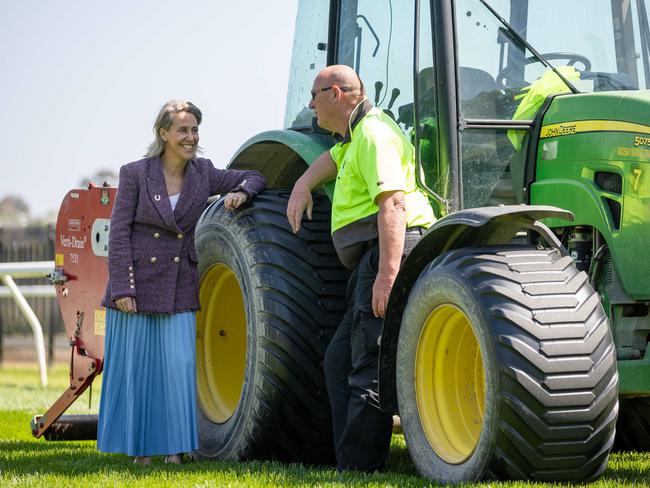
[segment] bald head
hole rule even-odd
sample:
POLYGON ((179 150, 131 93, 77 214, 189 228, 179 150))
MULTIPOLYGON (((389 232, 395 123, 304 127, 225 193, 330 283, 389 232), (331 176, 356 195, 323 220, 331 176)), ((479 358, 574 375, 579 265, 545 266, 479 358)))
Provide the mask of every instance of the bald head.
POLYGON ((359 96, 365 95, 365 90, 360 78, 352 68, 346 65, 332 65, 321 70, 317 77, 325 81, 330 85, 337 85, 359 96))
POLYGON ((351 114, 365 99, 365 90, 359 77, 353 69, 345 65, 333 65, 325 68, 319 72, 314 81, 312 91, 312 97, 309 107, 313 109, 319 125, 328 130, 344 135, 348 128, 351 114))

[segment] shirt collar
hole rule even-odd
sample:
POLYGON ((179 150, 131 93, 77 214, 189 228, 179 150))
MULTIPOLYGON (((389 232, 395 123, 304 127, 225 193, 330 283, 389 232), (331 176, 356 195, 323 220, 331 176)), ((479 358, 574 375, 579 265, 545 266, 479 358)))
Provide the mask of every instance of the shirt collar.
MULTIPOLYGON (((356 113, 353 119, 348 126, 351 127, 352 132, 356 126, 362 119, 373 107, 369 100, 366 99, 356 111, 356 113)), ((351 141, 351 132, 349 127, 340 144, 345 144, 351 141)))

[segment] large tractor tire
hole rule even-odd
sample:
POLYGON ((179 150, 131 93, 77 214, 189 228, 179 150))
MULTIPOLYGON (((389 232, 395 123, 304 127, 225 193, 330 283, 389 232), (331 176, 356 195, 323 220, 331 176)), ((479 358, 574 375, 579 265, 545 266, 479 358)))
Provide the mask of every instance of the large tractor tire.
POLYGON ((421 474, 435 481, 457 483, 485 478, 546 480, 587 480, 599 476, 605 468, 614 439, 618 407, 616 358, 612 335, 598 296, 590 285, 586 273, 578 271, 570 257, 562 257, 558 251, 531 247, 504 246, 446 252, 423 270, 409 297, 400 332, 397 356, 397 395, 403 431, 410 454, 421 474))
POLYGON ((227 460, 266 459, 313 464, 329 464, 334 462, 330 415, 322 365, 325 350, 345 310, 345 287, 348 274, 338 261, 332 245, 329 229, 330 203, 325 196, 314 196, 313 220, 304 222, 297 236, 291 232, 286 215, 288 191, 267 190, 246 207, 235 211, 226 210, 221 199, 206 209, 197 227, 195 239, 201 280, 200 295, 202 309, 197 315, 197 371, 199 414, 199 448, 195 455, 200 458, 227 460))
POLYGON ((614 449, 619 450, 645 452, 650 451, 650 398, 644 397, 640 398, 620 398, 620 410, 617 425, 617 434, 614 449))

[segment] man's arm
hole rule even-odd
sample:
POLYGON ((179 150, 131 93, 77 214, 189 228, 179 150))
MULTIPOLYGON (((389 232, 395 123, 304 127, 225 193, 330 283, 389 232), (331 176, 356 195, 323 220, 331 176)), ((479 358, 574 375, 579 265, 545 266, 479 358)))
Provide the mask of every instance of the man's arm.
POLYGON ((406 211, 403 191, 388 191, 377 196, 377 202, 379 207, 378 220, 379 248, 379 262, 378 273, 373 286, 372 304, 374 316, 384 318, 390 292, 397 276, 401 262, 403 252, 406 226, 406 211))
POLYGON ((312 216, 313 201, 311 195, 311 191, 315 188, 335 178, 337 173, 337 168, 329 152, 330 151, 326 151, 317 158, 314 162, 295 183, 287 206, 287 217, 294 233, 298 233, 301 223, 303 214, 306 210, 308 220, 311 220, 312 216))

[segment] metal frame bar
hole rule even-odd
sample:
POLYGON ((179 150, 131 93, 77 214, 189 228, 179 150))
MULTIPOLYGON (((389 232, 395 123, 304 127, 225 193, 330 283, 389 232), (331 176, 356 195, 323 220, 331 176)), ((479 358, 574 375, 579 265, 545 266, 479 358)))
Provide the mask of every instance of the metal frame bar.
POLYGON ((40 322, 29 304, 20 288, 16 285, 14 278, 18 279, 31 278, 42 278, 47 276, 54 269, 55 265, 54 261, 42 261, 38 262, 22 262, 0 263, 0 280, 5 284, 6 288, 27 320, 31 327, 34 338, 34 342, 40 374, 41 385, 44 387, 48 384, 45 351, 43 331, 40 322))
POLYGON ((455 25, 454 3, 450 1, 442 1, 430 0, 433 22, 434 63, 436 75, 436 93, 437 101, 436 106, 438 125, 438 138, 437 143, 440 161, 447 161, 450 170, 451 184, 448 207, 449 212, 458 211, 463 207, 461 186, 462 176, 460 134, 458 130, 460 107, 457 99, 458 85, 458 80, 455 38, 455 25))
MULTIPOLYGON (((17 287, 24 297, 35 298, 56 298, 56 291, 53 285, 26 285, 17 287)), ((11 290, 5 286, 0 286, 0 298, 6 298, 13 297, 11 290)))

